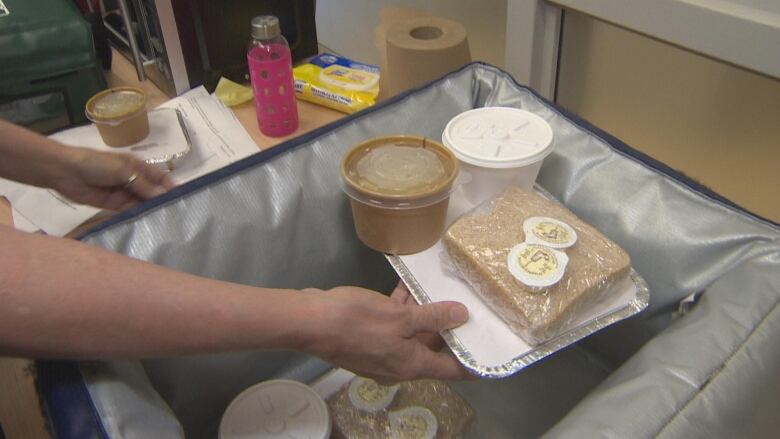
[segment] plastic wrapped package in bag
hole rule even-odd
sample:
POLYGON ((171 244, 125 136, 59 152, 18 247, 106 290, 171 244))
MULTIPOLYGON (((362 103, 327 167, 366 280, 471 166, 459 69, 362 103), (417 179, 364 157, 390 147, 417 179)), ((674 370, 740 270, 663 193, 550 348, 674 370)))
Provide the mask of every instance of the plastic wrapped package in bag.
POLYGON ((436 380, 420 380, 404 382, 393 386, 383 386, 367 378, 355 377, 350 383, 334 394, 327 401, 332 417, 334 437, 347 439, 394 438, 433 438, 444 439, 459 438, 466 432, 474 417, 474 411, 468 403, 446 383, 436 380))
POLYGON ((530 191, 516 187, 510 187, 497 198, 458 219, 447 230, 444 241, 451 260, 460 274, 490 307, 497 314, 504 320, 515 333, 531 344, 538 344, 554 337, 571 325, 588 305, 604 299, 614 292, 620 281, 630 274, 630 257, 626 251, 561 205, 530 191))

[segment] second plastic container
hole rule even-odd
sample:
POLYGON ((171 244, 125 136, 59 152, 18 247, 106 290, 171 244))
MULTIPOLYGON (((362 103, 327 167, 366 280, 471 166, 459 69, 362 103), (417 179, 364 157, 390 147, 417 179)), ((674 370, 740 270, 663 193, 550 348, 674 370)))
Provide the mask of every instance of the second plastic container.
MULTIPOLYGON (((463 182, 452 196, 457 199, 458 209, 468 209, 494 197, 510 185, 532 189, 544 158, 553 151, 553 132, 549 124, 537 115, 525 110, 505 107, 486 107, 471 110, 461 113, 449 121, 442 135, 443 142, 461 162, 461 170, 464 175, 463 182)), ((452 212, 453 216, 464 212, 452 212)))
POLYGON ((349 196, 357 235, 364 244, 377 251, 393 254, 411 254, 424 250, 436 243, 443 233, 451 189, 458 172, 458 161, 450 151, 439 143, 425 138, 413 136, 391 136, 371 139, 359 144, 347 153, 342 162, 341 171, 345 193, 349 196))

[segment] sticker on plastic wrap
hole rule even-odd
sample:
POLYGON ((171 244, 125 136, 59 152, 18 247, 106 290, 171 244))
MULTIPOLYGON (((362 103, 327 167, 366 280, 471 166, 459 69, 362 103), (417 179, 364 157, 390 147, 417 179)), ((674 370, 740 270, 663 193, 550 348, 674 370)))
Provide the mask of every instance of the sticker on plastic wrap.
POLYGON ((577 240, 577 235, 575 230, 569 225, 562 221, 552 218, 535 216, 527 219, 523 222, 523 227, 526 237, 526 242, 530 244, 538 244, 557 249, 564 249, 573 246, 577 240))

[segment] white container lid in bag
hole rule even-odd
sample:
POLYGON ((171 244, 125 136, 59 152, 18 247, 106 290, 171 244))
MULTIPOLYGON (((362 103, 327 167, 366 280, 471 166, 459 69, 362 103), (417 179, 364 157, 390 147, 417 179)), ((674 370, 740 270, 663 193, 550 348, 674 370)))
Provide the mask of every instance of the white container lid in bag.
POLYGON ((530 190, 533 186, 544 159, 554 149, 552 128, 544 119, 526 110, 504 107, 486 107, 471 110, 461 113, 449 121, 442 135, 443 144, 449 148, 461 163, 461 178, 451 196, 447 219, 448 224, 464 213, 501 193, 507 186, 519 186, 530 190))
POLYGON ((237 396, 230 404, 223 415, 219 429, 219 439, 264 439, 293 437, 303 439, 326 439, 330 437, 331 429, 331 421, 327 406, 321 396, 308 386, 296 381, 279 379, 262 382, 247 389, 237 396))
POLYGON ((540 161, 552 151, 553 132, 549 124, 539 116, 525 110, 505 107, 486 107, 466 111, 453 118, 447 125, 443 134, 443 143, 451 149, 458 159, 471 165, 490 168, 513 168, 522 167, 540 161))

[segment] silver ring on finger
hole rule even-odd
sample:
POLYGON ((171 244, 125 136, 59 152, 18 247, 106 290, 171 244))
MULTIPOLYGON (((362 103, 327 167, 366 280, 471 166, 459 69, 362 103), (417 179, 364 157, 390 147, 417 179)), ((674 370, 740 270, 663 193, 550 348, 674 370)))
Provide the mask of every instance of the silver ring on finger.
POLYGON ((139 175, 137 171, 130 176, 124 186, 125 189, 129 188, 130 185, 137 179, 139 175))

